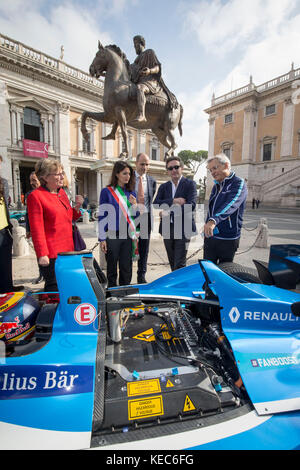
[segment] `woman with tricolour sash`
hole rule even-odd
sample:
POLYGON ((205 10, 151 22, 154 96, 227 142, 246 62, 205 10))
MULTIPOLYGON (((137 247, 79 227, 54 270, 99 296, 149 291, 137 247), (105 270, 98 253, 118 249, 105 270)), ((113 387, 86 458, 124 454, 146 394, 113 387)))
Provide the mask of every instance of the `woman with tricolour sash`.
POLYGON ((112 173, 110 184, 101 190, 100 197, 99 214, 98 218, 99 224, 99 239, 102 252, 105 253, 107 264, 107 271, 108 287, 113 287, 118 285, 129 285, 132 277, 132 261, 138 255, 137 250, 137 245, 138 235, 135 224, 135 219, 139 214, 137 211, 136 193, 134 192, 135 184, 135 175, 132 167, 125 161, 120 160, 115 163, 112 173), (118 269, 119 264, 119 282, 117 285, 118 269))

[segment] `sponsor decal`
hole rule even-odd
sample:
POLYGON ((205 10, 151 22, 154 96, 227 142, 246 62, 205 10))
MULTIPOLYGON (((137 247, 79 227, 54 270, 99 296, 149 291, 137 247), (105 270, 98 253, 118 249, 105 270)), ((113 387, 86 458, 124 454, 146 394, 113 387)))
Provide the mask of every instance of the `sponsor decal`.
POLYGON ((50 365, 48 366, 4 366, 0 367, 0 400, 15 399, 32 398, 75 394, 93 392, 93 374, 94 368, 91 366, 76 366, 62 365, 60 366, 50 365))
POLYGON ((299 317, 294 316, 292 312, 270 312, 248 311, 240 312, 237 307, 232 307, 229 313, 229 317, 232 323, 237 323, 239 319, 243 320, 258 321, 263 321, 294 322, 299 321, 299 317))
POLYGON ((74 312, 74 317, 77 323, 84 326, 92 323, 95 321, 97 314, 95 307, 91 304, 87 303, 83 303, 79 305, 78 305, 74 312))
POLYGON ((294 365, 300 364, 300 360, 298 359, 294 356, 275 356, 273 357, 266 357, 251 359, 252 368, 253 367, 267 368, 274 367, 278 367, 294 365))
MULTIPOLYGON (((17 316, 14 320, 16 321, 6 322, 4 322, 0 324, 0 336, 7 335, 14 329, 17 329, 19 326, 19 319, 17 316)), ((11 335, 14 336, 16 335, 11 335)))

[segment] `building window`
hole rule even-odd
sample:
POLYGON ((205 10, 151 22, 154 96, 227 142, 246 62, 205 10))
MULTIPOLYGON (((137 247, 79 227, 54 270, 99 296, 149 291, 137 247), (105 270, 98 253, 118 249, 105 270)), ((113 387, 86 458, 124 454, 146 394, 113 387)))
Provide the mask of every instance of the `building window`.
POLYGON ((43 141, 43 127, 41 121, 39 112, 32 108, 26 107, 24 108, 23 125, 23 135, 25 139, 33 140, 38 141, 43 141))
POLYGON ((231 156, 231 152, 230 148, 225 148, 224 150, 223 148, 223 152, 230 160, 231 156))
POLYGON ((233 148, 234 142, 232 141, 224 141, 226 142, 222 142, 221 147, 221 152, 225 154, 231 161, 232 159, 233 152, 233 148))
POLYGON ((87 141, 84 137, 82 140, 82 149, 84 153, 90 153, 91 151, 91 135, 89 132, 87 139, 87 141))
POLYGON ((231 114, 226 114, 224 118, 224 123, 227 124, 232 123, 233 121, 233 113, 229 113, 231 114))
POLYGON ((152 148, 152 152, 151 157, 152 160, 157 160, 157 150, 156 148, 152 148))
POLYGON ((263 161, 270 161, 272 158, 272 143, 268 143, 263 145, 263 161))
POLYGON ((276 110, 275 104, 270 104, 272 105, 267 105, 265 108, 265 116, 267 116, 275 114, 276 110))

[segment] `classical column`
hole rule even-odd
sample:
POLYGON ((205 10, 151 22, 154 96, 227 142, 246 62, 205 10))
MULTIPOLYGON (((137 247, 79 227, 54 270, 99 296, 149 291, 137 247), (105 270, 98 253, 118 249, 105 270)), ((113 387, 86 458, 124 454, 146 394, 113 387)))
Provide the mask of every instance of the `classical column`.
POLYGON ((44 132, 44 142, 49 144, 49 128, 48 115, 44 114, 41 114, 40 119, 43 126, 44 132))
POLYGON ((53 115, 49 115, 49 150, 53 151, 54 149, 54 117, 53 115))
POLYGON ((62 164, 63 164, 67 173, 69 166, 70 144, 70 128, 69 113, 70 107, 68 104, 59 102, 58 104, 59 126, 59 152, 62 164))
POLYGON ((255 161, 255 152, 256 132, 256 128, 255 123, 257 120, 257 109, 254 104, 251 104, 244 109, 244 124, 243 133, 242 156, 242 161, 253 162, 255 161))
POLYGON ((138 149, 137 153, 145 153, 146 151, 146 132, 142 130, 139 130, 138 133, 138 140, 137 138, 138 145, 138 149))
POLYGON ((280 157, 292 156, 293 135, 294 119, 295 107, 290 96, 290 98, 285 99, 284 103, 283 112, 282 132, 281 139, 281 146, 280 157))
POLYGON ((208 119, 209 125, 209 134, 208 153, 208 157, 210 157, 214 155, 214 148, 215 130, 215 117, 211 117, 208 119))

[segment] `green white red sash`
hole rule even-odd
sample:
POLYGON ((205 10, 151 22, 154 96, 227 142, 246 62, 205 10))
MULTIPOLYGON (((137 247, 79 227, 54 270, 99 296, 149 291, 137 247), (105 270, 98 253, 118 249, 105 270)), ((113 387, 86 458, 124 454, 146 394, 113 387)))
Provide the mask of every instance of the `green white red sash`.
POLYGON ((120 209, 122 212, 129 226, 131 231, 130 236, 132 239, 132 259, 138 259, 139 255, 138 250, 138 232, 136 228, 134 220, 131 214, 131 205, 129 201, 122 188, 117 185, 115 189, 109 185, 108 188, 110 192, 118 204, 120 209))

